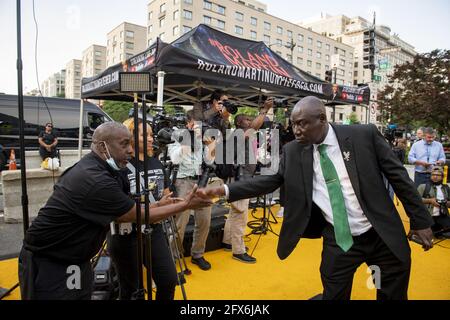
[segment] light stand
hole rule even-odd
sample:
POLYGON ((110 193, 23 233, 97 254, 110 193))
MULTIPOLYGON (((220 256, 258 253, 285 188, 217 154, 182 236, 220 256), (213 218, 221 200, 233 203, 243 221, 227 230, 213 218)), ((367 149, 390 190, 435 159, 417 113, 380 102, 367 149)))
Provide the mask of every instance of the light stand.
MULTIPOLYGON (((24 124, 23 101, 23 92, 22 71, 23 67, 22 60, 21 37, 21 1, 17 0, 16 3, 17 25, 17 65, 18 87, 18 104, 19 126, 19 134, 20 150, 21 162, 20 166, 21 174, 21 182, 22 194, 21 198, 23 217, 23 227, 24 237, 29 226, 28 200, 26 178, 25 148, 24 145, 24 124)), ((9 289, 0 288, 0 300, 9 294, 19 286, 17 282, 14 286, 9 289)))
MULTIPOLYGON (((146 145, 146 112, 142 113, 143 118, 144 148, 144 175, 145 187, 141 193, 140 186, 139 157, 139 118, 138 95, 140 92, 144 95, 151 92, 151 77, 150 73, 144 72, 119 72, 119 86, 121 92, 134 94, 134 121, 135 127, 134 131, 135 151, 135 175, 136 187, 134 196, 136 204, 136 223, 137 243, 138 283, 138 288, 134 295, 135 300, 145 300, 145 291, 143 287, 143 248, 141 212, 141 198, 143 194, 145 201, 144 207, 145 221, 144 238, 146 245, 146 256, 148 265, 147 270, 147 282, 148 300, 152 299, 151 260, 151 228, 149 222, 149 213, 148 192, 147 188, 148 184, 148 172, 146 168, 147 158, 146 145)), ((143 106, 145 110, 145 102, 143 106)))

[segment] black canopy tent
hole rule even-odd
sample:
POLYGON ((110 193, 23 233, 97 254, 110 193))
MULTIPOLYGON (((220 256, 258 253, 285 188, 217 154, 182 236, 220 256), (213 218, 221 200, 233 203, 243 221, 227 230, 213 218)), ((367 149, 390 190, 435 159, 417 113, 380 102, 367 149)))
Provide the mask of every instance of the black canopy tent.
MULTIPOLYGON (((81 95, 83 99, 93 99, 127 101, 132 101, 133 97, 119 91, 119 72, 124 71, 133 72, 146 71, 151 73, 159 96, 158 104, 189 105, 206 98, 209 93, 218 88, 225 89, 233 99, 243 106, 257 106, 261 95, 271 95, 281 98, 286 98, 290 104, 296 103, 302 96, 313 95, 334 104, 368 104, 370 95, 369 87, 338 86, 338 95, 333 95, 332 85, 299 69, 285 60, 263 43, 235 37, 201 24, 168 45, 159 39, 145 51, 111 67, 95 77, 82 79, 81 95)), ((154 100, 154 95, 149 95, 149 100, 154 100)))

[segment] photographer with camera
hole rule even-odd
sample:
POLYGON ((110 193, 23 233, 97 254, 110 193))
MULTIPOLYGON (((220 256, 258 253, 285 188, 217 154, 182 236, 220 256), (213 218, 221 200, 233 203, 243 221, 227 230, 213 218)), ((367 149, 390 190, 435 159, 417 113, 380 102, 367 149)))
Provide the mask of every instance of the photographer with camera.
POLYGON ((444 173, 442 167, 438 166, 434 166, 431 171, 430 181, 425 184, 421 184, 418 188, 419 195, 422 195, 422 201, 426 206, 434 220, 434 225, 431 226, 434 236, 437 238, 441 237, 446 238, 450 238, 450 218, 448 210, 450 206, 450 188, 447 184, 443 184, 443 179, 444 173))
MULTIPOLYGON (((201 167, 204 159, 213 162, 216 144, 215 140, 208 138, 202 139, 202 129, 198 122, 194 122, 194 112, 191 110, 186 113, 187 120, 186 129, 182 129, 174 131, 175 143, 168 145, 168 153, 173 164, 179 165, 175 186, 179 197, 182 197, 191 192, 201 175, 201 167)), ((197 265, 203 270, 208 270, 212 267, 209 262, 205 260, 204 255, 206 245, 206 241, 209 233, 211 218, 211 205, 194 211, 194 217, 195 223, 192 248, 191 249, 191 262, 197 265)), ((183 242, 185 230, 189 221, 190 211, 188 210, 178 214, 176 217, 176 222, 181 242, 183 242)))

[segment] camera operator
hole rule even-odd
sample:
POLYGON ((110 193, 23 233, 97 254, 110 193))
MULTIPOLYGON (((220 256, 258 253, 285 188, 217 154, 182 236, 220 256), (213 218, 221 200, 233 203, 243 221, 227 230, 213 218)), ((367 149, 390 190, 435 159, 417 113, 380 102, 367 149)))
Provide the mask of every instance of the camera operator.
POLYGON ((425 184, 421 184, 418 188, 418 192, 422 197, 422 201, 427 207, 434 221, 434 225, 431 227, 435 237, 439 237, 450 238, 450 218, 448 210, 450 206, 450 188, 447 184, 443 184, 443 175, 444 175, 442 167, 438 166, 434 166, 431 171, 430 181, 425 184))
MULTIPOLYGON (((247 224, 248 214, 249 199, 243 199, 230 203, 230 208, 229 215, 226 221, 224 229, 223 246, 226 250, 231 250, 233 259, 237 260, 244 263, 256 263, 256 259, 248 254, 244 243, 244 239, 245 229, 247 224)), ((235 118, 236 129, 243 130, 245 138, 245 164, 238 165, 235 180, 243 180, 253 176, 256 170, 256 164, 249 163, 251 158, 250 153, 256 155, 252 158, 256 159, 257 147, 257 142, 255 134, 254 136, 255 131, 259 130, 263 124, 268 111, 273 107, 273 98, 267 98, 258 116, 253 120, 248 116, 244 114, 238 114, 235 118)))
MULTIPOLYGON (((214 155, 216 144, 215 140, 209 138, 205 138, 202 145, 202 129, 198 122, 194 122, 194 110, 189 110, 186 115, 187 119, 186 129, 178 130, 174 132, 174 136, 183 137, 183 140, 175 139, 175 143, 168 145, 168 153, 173 164, 179 165, 177 177, 175 184, 178 196, 182 197, 191 192, 201 175, 201 168, 204 158, 210 162, 214 161, 214 155), (203 143, 205 147, 203 150, 203 143)), ((211 205, 194 211, 195 226, 191 251, 191 259, 192 263, 197 265, 203 270, 209 270, 211 267, 210 263, 204 258, 205 249, 210 227, 211 217, 211 205)), ((181 242, 183 242, 185 230, 189 220, 190 210, 179 213, 176 217, 176 222, 181 242)))
MULTIPOLYGON (((130 300, 138 289, 137 240, 136 225, 129 223, 113 223, 115 233, 107 235, 108 249, 118 272, 120 287, 120 300, 130 300)), ((151 239, 151 264, 152 276, 156 285, 156 300, 173 300, 177 281, 176 267, 173 263, 170 251, 161 223, 153 223, 152 228, 151 239)), ((171 197, 168 178, 164 173, 164 168, 161 162, 153 156, 153 134, 151 126, 147 124, 147 152, 148 186, 143 185, 145 179, 141 179, 141 190, 148 189, 151 193, 150 202, 158 201, 159 205, 175 203, 181 199, 171 197)), ((127 166, 127 170, 121 170, 121 176, 128 192, 132 195, 136 191, 135 169, 142 174, 144 170, 144 145, 143 122, 139 120, 139 157, 138 168, 134 168, 136 159, 134 155, 127 166)), ((130 132, 132 139, 136 130, 134 119, 130 118, 123 122, 130 132)), ((145 260, 144 264, 148 267, 149 262, 145 260)), ((135 142, 133 138, 132 143, 133 151, 135 142)))
MULTIPOLYGON (((85 156, 76 164, 66 170, 55 186, 54 191, 26 233, 19 259, 19 279, 22 299, 55 300, 63 299, 67 300, 90 299, 92 292, 92 270, 90 261, 101 248, 111 222, 136 222, 136 206, 134 201, 129 198, 120 181, 119 171, 125 168, 132 154, 131 135, 125 126, 116 122, 106 122, 95 129, 91 146, 92 152, 85 156)), ((156 223, 178 212, 191 208, 198 208, 210 205, 211 201, 205 202, 191 193, 182 201, 175 204, 169 204, 159 207, 153 204, 149 218, 151 223, 156 223)))
POLYGON ((193 116, 196 121, 200 121, 210 127, 220 130, 220 131, 225 138, 226 135, 226 130, 231 129, 230 118, 231 113, 236 113, 237 110, 228 110, 231 109, 235 109, 234 105, 230 105, 228 100, 228 96, 225 91, 218 89, 211 94, 209 101, 205 104, 200 104, 198 103, 194 105, 193 116))

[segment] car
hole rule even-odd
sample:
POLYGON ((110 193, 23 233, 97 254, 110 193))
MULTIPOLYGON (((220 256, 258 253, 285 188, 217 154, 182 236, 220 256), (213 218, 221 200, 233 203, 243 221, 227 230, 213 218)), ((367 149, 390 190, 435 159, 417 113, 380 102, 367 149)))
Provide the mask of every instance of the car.
MULTIPOLYGON (((25 150, 39 150, 38 135, 43 130, 46 123, 52 122, 54 127, 53 129, 58 138, 58 149, 78 149, 80 113, 80 100, 37 96, 24 96, 24 126, 25 150)), ((14 149, 17 163, 20 167, 19 132, 18 103, 18 99, 17 95, 0 94, 0 171, 7 168, 7 162, 9 158, 11 150, 14 149)), ((112 121, 111 117, 96 105, 85 101, 83 109, 83 135, 82 139, 84 148, 90 147, 92 135, 96 127, 107 121, 112 121)))

